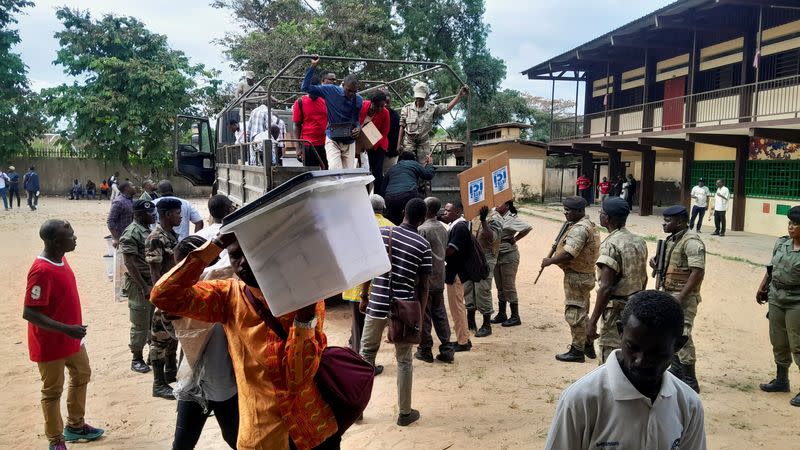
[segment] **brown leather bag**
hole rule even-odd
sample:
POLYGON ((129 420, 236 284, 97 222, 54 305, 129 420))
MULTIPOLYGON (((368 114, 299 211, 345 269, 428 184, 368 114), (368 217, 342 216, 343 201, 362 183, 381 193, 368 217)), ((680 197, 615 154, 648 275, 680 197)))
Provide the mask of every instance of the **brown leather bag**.
MULTIPOLYGON (((388 278, 390 302, 388 339, 391 343, 400 344, 419 344, 421 341, 421 334, 422 312, 420 303, 416 299, 408 301, 395 299, 392 284, 392 268, 390 267, 388 278)), ((388 253, 391 265, 392 259, 392 228, 389 228, 389 242, 388 253)))

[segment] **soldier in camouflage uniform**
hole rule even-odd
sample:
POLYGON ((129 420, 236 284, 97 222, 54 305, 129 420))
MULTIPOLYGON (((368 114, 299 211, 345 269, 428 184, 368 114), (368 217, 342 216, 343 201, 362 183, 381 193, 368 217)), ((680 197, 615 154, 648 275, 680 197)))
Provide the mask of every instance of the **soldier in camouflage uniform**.
MULTIPOLYGON (((181 224, 181 203, 180 199, 167 197, 160 200, 157 205, 159 216, 159 222, 156 228, 148 237, 146 244, 146 260, 150 268, 151 278, 155 283, 176 264, 173 250, 178 243, 178 237, 173 228, 181 224)), ((151 333, 150 360, 153 367, 154 379, 152 396, 174 400, 172 389, 168 383, 174 382, 177 372, 176 354, 178 341, 175 337, 174 329, 169 319, 157 308, 153 317, 151 333)))
MULTIPOLYGON (((688 228, 689 214, 684 206, 676 205, 665 209, 663 213, 664 220, 663 231, 670 234, 664 243, 665 264, 661 275, 662 285, 656 288, 670 294, 680 303, 684 313, 684 335, 688 338, 686 343, 677 354, 673 356, 670 371, 699 394, 699 386, 695 373, 695 364, 696 358, 692 335, 693 322, 701 299, 700 288, 704 277, 705 265, 705 246, 697 233, 688 228)), ((657 260, 653 257, 650 261, 651 268, 657 269, 657 260)))
MULTIPOLYGON (((789 220, 788 235, 778 239, 774 245, 771 262, 757 294, 757 301, 761 304, 768 302, 769 335, 777 368, 777 376, 771 382, 759 385, 761 390, 767 392, 790 392, 788 373, 793 358, 796 365, 800 366, 800 206, 794 206, 787 214, 789 220)), ((800 407, 800 393, 789 402, 793 406, 800 407)))
POLYGON ((432 127, 438 121, 440 117, 454 108, 468 91, 467 87, 463 86, 455 98, 446 105, 442 103, 438 104, 427 101, 429 93, 429 87, 424 82, 418 82, 413 89, 415 100, 401 107, 400 116, 399 147, 403 150, 411 151, 417 156, 417 161, 424 165, 432 151, 431 138, 432 127))
POLYGON ((647 247, 644 239, 632 233, 624 227, 631 209, 626 201, 619 197, 610 197, 603 202, 600 217, 600 224, 608 229, 610 234, 601 244, 597 262, 599 283, 595 305, 587 327, 587 339, 591 341, 599 337, 601 355, 600 364, 602 365, 613 350, 621 347, 621 338, 617 325, 629 296, 645 289, 647 281, 647 247), (603 324, 600 334, 597 333, 597 323, 602 316, 603 324))
POLYGON ((586 338, 586 328, 588 312, 590 307, 590 294, 595 285, 595 266, 599 252, 600 240, 594 224, 585 214, 586 200, 578 195, 564 199, 563 203, 565 217, 569 225, 563 237, 559 242, 553 257, 543 259, 542 264, 543 268, 553 264, 558 265, 564 272, 565 310, 565 318, 570 327, 572 337, 571 344, 567 352, 555 356, 557 360, 565 362, 585 362, 586 355, 593 360, 596 356, 593 343, 588 342, 586 338))
POLYGON ((146 257, 146 242, 150 232, 149 226, 155 222, 155 206, 150 200, 139 200, 134 203, 133 210, 133 222, 123 232, 119 240, 119 251, 123 256, 126 269, 126 277, 124 288, 128 295, 128 303, 131 326, 129 347, 133 355, 130 370, 141 373, 148 373, 150 369, 143 359, 143 348, 146 342, 150 342, 150 330, 154 311, 154 307, 149 301, 149 296, 153 283, 146 257))

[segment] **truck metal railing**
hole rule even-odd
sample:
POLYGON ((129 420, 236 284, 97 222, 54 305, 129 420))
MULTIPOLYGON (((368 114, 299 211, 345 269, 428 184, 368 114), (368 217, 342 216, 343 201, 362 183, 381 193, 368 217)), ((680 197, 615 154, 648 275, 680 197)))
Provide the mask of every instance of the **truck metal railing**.
MULTIPOLYGON (((272 111, 273 103, 292 104, 293 100, 303 95, 302 92, 285 91, 274 89, 275 83, 280 80, 298 81, 304 78, 296 75, 287 74, 291 69, 299 67, 298 62, 310 60, 315 55, 303 54, 295 57, 273 75, 261 79, 257 82, 241 96, 235 99, 222 110, 218 117, 227 117, 227 113, 235 108, 241 108, 241 118, 245 117, 248 103, 266 101, 268 117, 272 117, 272 111), (280 100, 276 99, 274 95, 286 95, 290 96, 280 100)), ((418 61, 410 61, 386 59, 331 56, 320 55, 319 59, 327 61, 366 63, 419 67, 424 69, 390 80, 359 80, 359 82, 370 85, 358 93, 366 93, 382 87, 386 88, 404 102, 407 99, 398 92, 396 86, 401 82, 443 69, 459 83, 459 88, 465 84, 461 78, 448 64, 440 62, 418 61)), ((471 136, 469 124, 469 93, 466 100, 465 131, 465 160, 467 166, 471 164, 471 136)), ((231 150, 243 161, 247 161, 247 144, 243 144, 238 150, 231 150)), ((230 151, 226 150, 224 145, 220 161, 230 161, 230 151)), ((455 98, 456 94, 432 100, 437 103, 455 98)), ((241 126, 241 132, 246 134, 246 121, 242 121, 241 126)), ((265 175, 269 176, 267 171, 270 164, 264 164, 265 175)), ((219 142, 220 130, 217 126, 217 142, 219 142)))

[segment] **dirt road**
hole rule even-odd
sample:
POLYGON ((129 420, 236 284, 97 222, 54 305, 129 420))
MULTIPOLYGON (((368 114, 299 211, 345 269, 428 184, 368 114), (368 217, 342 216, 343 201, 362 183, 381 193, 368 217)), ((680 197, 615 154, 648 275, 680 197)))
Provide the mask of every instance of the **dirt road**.
MULTIPOLYGON (((510 329, 496 327, 491 337, 473 340, 473 352, 457 354, 455 365, 415 363, 413 406, 421 411, 421 421, 407 428, 396 427, 395 365, 391 345, 383 344, 377 360, 387 368, 376 380, 372 399, 362 423, 354 426, 345 436, 343 448, 500 449, 542 448, 559 393, 569 384, 595 367, 597 363, 573 364, 558 363, 552 356, 567 349, 569 334, 563 316, 561 271, 549 267, 537 285, 532 285, 540 263, 560 225, 543 217, 525 216, 535 226, 532 234, 520 243, 522 259, 518 283, 523 326, 510 329)), ((87 421, 107 430, 103 440, 78 447, 88 449, 169 448, 175 421, 175 403, 150 397, 151 376, 132 373, 127 345, 129 325, 127 304, 113 302, 101 255, 105 254, 105 219, 110 203, 44 198, 38 211, 16 210, 0 214, 0 241, 3 245, 0 273, 4 281, 0 306, 0 353, 3 363, 0 373, 0 422, 5 424, 4 448, 42 448, 45 444, 39 400, 40 381, 36 365, 28 360, 25 324, 21 317, 26 271, 41 248, 37 228, 47 218, 66 218, 74 225, 78 239, 77 250, 67 256, 76 274, 88 331, 87 344, 94 375, 89 387, 87 421)), ((710 256, 694 335, 698 354, 697 372, 703 392, 709 448, 719 449, 767 448, 772 449, 798 448, 800 410, 787 404, 800 385, 797 368, 793 368, 790 375, 796 390, 791 394, 764 394, 756 387, 773 376, 773 363, 767 333, 766 308, 756 304, 752 296, 763 269, 741 262, 710 256)), ((326 326, 331 345, 345 345, 349 334, 349 309, 343 306, 330 309, 326 326)), ((198 447, 204 449, 225 448, 214 419, 210 418, 198 447)), ((596 210, 589 214, 596 221, 596 210)))

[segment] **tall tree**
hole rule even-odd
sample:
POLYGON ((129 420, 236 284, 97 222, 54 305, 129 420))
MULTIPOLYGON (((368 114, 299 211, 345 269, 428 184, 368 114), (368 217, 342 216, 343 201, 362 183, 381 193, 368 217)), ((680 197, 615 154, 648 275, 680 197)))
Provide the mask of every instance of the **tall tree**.
POLYGON ((19 54, 12 52, 12 47, 20 42, 18 30, 10 27, 18 22, 15 16, 21 13, 22 9, 35 5, 31 2, 24 0, 0 0, 0 159, 4 159, 9 155, 29 147, 32 139, 44 131, 44 121, 35 95, 30 91, 27 75, 27 66, 23 63, 19 54))
POLYGON ((63 23, 65 29, 54 34, 61 44, 55 62, 63 66, 65 73, 80 80, 43 91, 49 113, 61 124, 67 125, 61 130, 67 141, 79 141, 85 151, 95 158, 119 162, 129 170, 132 164, 145 164, 155 168, 167 167, 171 162, 172 130, 176 113, 196 113, 199 99, 212 96, 221 83, 214 79, 215 73, 204 69, 203 65, 192 65, 183 52, 171 49, 165 36, 151 32, 136 18, 107 15, 96 21, 88 13, 63 7, 57 10, 56 15, 63 23))

